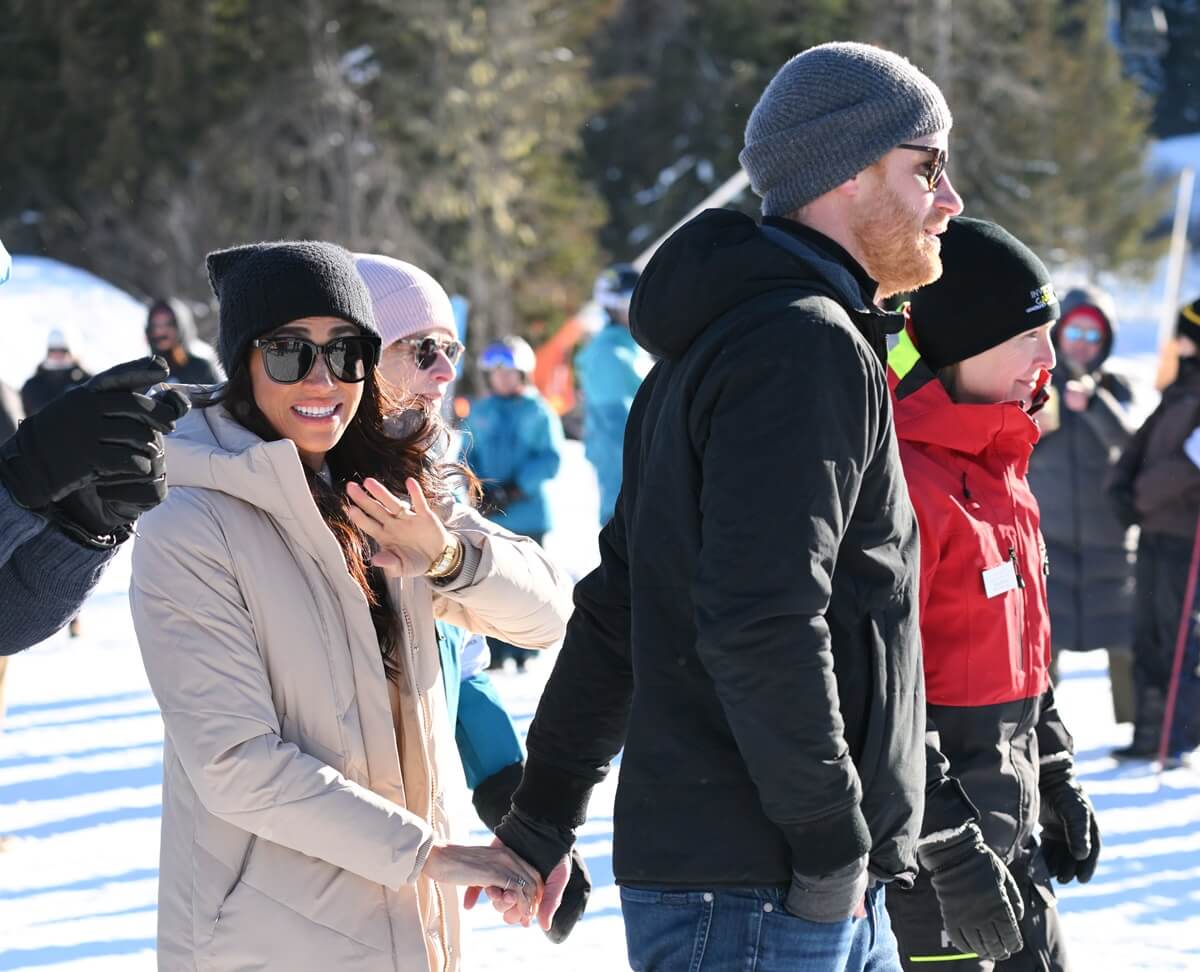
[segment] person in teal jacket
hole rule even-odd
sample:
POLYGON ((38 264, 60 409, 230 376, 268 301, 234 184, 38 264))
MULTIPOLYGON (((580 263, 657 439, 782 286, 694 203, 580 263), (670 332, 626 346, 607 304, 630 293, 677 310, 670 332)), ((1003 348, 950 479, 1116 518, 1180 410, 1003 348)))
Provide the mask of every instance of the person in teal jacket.
POLYGON ((535 364, 533 349, 520 337, 508 337, 487 347, 480 359, 480 369, 485 373, 492 393, 475 402, 464 426, 464 457, 483 484, 484 498, 481 510, 487 517, 510 531, 542 541, 553 525, 546 487, 560 469, 563 436, 560 420, 529 380, 535 364))
POLYGON ((594 299, 606 314, 606 324, 576 357, 576 371, 584 399, 584 438, 586 455, 596 470, 600 491, 600 524, 605 524, 611 518, 621 486, 624 430, 634 397, 653 364, 653 358, 635 342, 628 328, 630 302, 639 274, 631 264, 617 264, 602 273, 595 284, 594 299))

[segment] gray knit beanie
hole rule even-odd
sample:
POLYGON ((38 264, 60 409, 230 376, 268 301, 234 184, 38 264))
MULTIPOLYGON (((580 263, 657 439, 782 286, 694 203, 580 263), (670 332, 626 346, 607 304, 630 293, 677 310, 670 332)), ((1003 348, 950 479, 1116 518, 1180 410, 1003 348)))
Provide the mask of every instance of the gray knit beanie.
POLYGON ((908 61, 891 51, 861 43, 837 42, 815 46, 791 58, 771 80, 752 112, 745 131, 745 147, 738 157, 762 203, 763 215, 784 217, 863 171, 901 143, 951 128, 951 112, 938 86, 908 61))

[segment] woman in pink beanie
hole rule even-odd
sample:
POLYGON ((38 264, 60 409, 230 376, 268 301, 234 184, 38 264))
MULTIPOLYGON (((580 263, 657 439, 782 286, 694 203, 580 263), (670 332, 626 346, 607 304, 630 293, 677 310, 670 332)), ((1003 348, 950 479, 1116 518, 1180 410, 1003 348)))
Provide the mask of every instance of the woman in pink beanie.
POLYGON ((464 350, 457 338, 456 321, 449 297, 439 283, 428 273, 412 264, 383 255, 355 254, 356 267, 370 291, 383 346, 379 369, 385 378, 406 393, 424 399, 436 411, 440 412, 447 387, 454 378, 456 366, 464 350))
MULTIPOLYGON (((355 254, 356 266, 369 291, 383 347, 379 370, 403 395, 423 398, 434 411, 441 411, 447 386, 454 378, 463 347, 457 340, 456 322, 448 295, 432 276, 414 265, 387 256, 355 254)), ((511 796, 522 776, 524 755, 514 726, 485 669, 490 661, 485 639, 440 621, 436 624, 448 709, 475 808, 482 821, 493 831, 510 807, 511 796)), ((562 942, 584 913, 592 885, 582 854, 573 849, 569 871, 551 878, 550 891, 563 897, 546 934, 552 941, 562 942)))

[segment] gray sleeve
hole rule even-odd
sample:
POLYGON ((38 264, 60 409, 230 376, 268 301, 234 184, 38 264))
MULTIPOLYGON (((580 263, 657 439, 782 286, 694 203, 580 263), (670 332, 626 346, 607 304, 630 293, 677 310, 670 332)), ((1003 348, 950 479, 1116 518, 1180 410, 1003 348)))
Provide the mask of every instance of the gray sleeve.
POLYGON ((0 487, 0 644, 0 655, 9 655, 33 645, 55 633, 72 618, 92 590, 116 550, 93 550, 76 543, 37 515, 18 506, 4 489, 0 487))

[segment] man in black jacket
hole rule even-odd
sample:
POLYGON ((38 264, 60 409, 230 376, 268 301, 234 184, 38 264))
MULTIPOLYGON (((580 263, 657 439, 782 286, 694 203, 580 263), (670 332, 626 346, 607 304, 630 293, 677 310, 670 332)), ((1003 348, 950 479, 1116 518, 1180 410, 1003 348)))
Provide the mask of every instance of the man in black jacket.
POLYGON ((902 319, 879 310, 876 300, 935 280, 940 272, 938 235, 962 205, 944 173, 950 113, 938 88, 906 60, 876 47, 838 43, 812 48, 789 61, 772 80, 749 119, 741 160, 763 202, 763 225, 730 211, 707 211, 681 228, 656 252, 634 294, 631 333, 660 362, 642 385, 627 424, 622 495, 600 538, 602 564, 575 588, 576 611, 530 732, 525 776, 497 836, 549 876, 544 911, 551 912, 568 850, 592 789, 625 746, 614 820, 614 874, 621 887, 630 959, 634 969, 728 968, 754 960, 756 969, 899 969, 882 895, 886 881, 912 881, 926 785, 925 718, 917 616, 918 538, 894 437, 884 365, 886 333, 900 330, 902 319))

